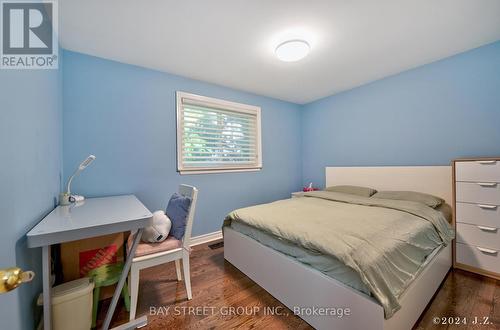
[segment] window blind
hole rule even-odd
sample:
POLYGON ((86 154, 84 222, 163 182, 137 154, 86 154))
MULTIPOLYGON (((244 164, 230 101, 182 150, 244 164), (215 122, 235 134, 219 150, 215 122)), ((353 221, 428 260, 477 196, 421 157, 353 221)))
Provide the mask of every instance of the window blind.
POLYGON ((215 171, 228 170, 261 169, 260 148, 260 108, 241 104, 183 93, 178 96, 178 111, 177 115, 178 129, 178 168, 180 172, 215 171))

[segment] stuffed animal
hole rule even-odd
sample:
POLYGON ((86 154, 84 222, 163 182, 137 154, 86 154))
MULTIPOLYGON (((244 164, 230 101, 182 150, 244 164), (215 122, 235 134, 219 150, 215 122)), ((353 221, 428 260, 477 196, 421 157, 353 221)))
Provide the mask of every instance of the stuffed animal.
POLYGON ((160 210, 154 212, 151 224, 147 227, 145 227, 141 238, 143 242, 150 243, 156 243, 164 241, 167 237, 170 231, 172 225, 171 221, 164 211, 160 210))

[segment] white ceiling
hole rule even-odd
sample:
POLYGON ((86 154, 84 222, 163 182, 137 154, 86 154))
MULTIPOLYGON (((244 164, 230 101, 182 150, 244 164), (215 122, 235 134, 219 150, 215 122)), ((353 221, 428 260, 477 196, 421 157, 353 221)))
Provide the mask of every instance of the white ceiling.
POLYGON ((492 42, 500 39, 500 0, 316 0, 312 1, 274 0, 213 0, 209 1, 179 0, 60 0, 60 31, 62 48, 180 75, 297 103, 305 103, 492 42), (308 57, 298 62, 290 63, 280 62, 274 55, 274 47, 286 38, 304 38, 311 44, 312 50, 308 57))

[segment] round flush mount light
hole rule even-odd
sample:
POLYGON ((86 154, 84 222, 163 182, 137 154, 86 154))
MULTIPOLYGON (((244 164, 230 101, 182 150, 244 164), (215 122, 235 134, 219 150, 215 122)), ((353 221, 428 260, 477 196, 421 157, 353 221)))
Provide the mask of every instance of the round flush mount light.
POLYGON ((308 55, 310 51, 310 47, 309 43, 303 40, 295 39, 297 40, 289 40, 282 43, 277 46, 275 50, 275 53, 278 58, 279 59, 286 62, 294 62, 302 59, 308 55))

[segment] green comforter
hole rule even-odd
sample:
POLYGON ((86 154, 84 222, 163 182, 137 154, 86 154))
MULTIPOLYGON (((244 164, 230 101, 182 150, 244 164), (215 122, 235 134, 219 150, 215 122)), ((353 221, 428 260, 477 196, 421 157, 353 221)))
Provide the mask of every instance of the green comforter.
POLYGON ((398 298, 411 282, 419 271, 426 258, 434 249, 443 244, 449 244, 454 236, 453 230, 441 213, 421 203, 406 201, 370 198, 333 192, 320 191, 307 193, 304 198, 294 198, 235 210, 226 217, 224 225, 229 225, 231 221, 236 220, 292 242, 310 250, 334 256, 356 271, 375 297, 384 307, 386 319, 390 317, 400 308, 398 298))

